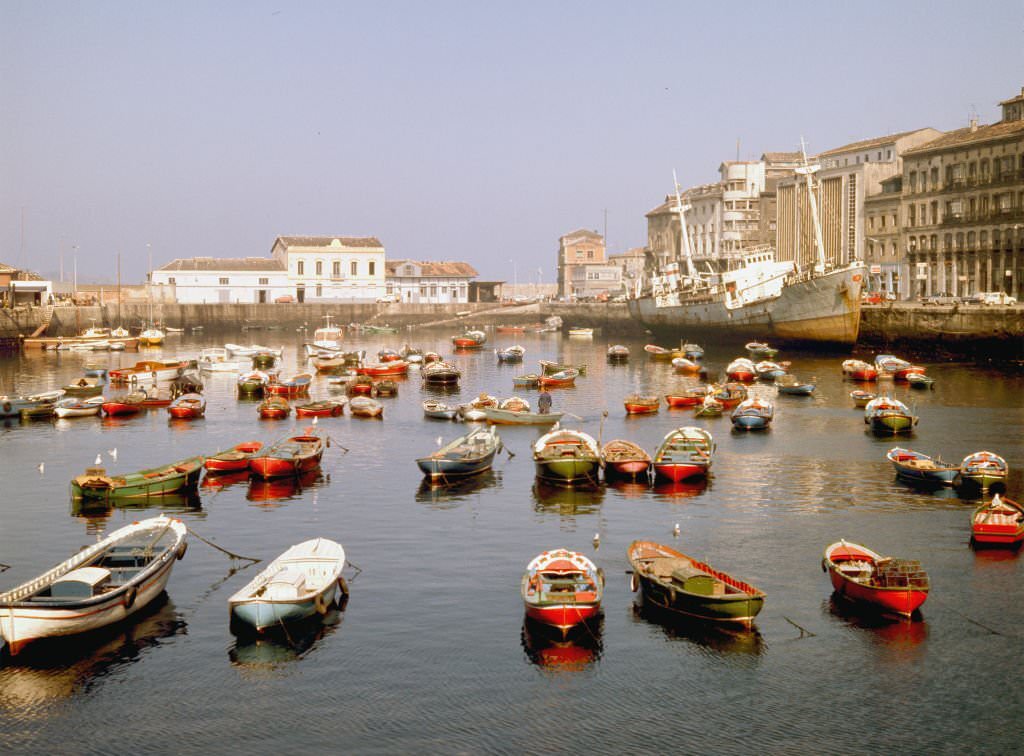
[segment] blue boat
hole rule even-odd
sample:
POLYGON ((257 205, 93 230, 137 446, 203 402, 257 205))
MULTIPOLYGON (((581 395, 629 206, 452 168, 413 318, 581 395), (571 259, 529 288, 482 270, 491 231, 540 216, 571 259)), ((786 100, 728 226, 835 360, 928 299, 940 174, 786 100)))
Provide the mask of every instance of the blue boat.
POLYGON ((787 373, 776 377, 774 383, 779 394, 783 394, 803 396, 808 396, 812 395, 816 387, 815 383, 805 383, 800 381, 793 375, 787 373))
POLYGON ((229 599, 231 619, 236 628, 241 627, 261 632, 311 617, 315 614, 323 615, 345 590, 341 573, 346 561, 344 549, 340 544, 325 538, 316 538, 292 546, 272 562, 249 583, 229 599))
POLYGON ((952 486, 960 470, 960 464, 950 464, 922 453, 898 447, 894 447, 887 452, 887 458, 892 463, 898 477, 909 482, 933 485, 944 485, 952 486))
POLYGON ((443 482, 449 478, 460 478, 484 472, 491 468, 494 456, 501 447, 501 441, 494 427, 483 427, 475 429, 440 448, 434 454, 415 460, 421 471, 433 482, 443 482))
POLYGON ((742 430, 762 430, 768 427, 773 418, 774 412, 774 407, 769 401, 757 397, 753 397, 739 403, 730 417, 735 428, 742 430))

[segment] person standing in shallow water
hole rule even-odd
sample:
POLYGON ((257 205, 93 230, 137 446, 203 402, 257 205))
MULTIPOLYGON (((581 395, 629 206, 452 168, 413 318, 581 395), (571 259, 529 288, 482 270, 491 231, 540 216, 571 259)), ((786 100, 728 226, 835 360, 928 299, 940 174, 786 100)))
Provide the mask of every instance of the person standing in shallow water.
POLYGON ((552 403, 552 397, 550 393, 542 389, 538 396, 538 412, 541 414, 546 414, 550 411, 552 403))

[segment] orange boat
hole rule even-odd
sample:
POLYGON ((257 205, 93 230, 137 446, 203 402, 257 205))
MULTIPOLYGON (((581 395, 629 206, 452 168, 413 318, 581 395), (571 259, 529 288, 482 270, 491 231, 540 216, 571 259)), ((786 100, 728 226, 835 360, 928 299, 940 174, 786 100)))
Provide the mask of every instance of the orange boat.
POLYGON ((364 375, 377 377, 407 375, 409 362, 400 359, 387 362, 372 363, 355 368, 356 375, 364 375))
POLYGON ((260 417, 264 419, 285 419, 291 414, 291 407, 286 399, 275 395, 271 395, 261 402, 257 409, 260 417))
POLYGON ((575 378, 579 375, 579 371, 574 368, 569 368, 550 375, 542 375, 539 379, 539 385, 542 387, 569 387, 574 386, 575 378))
POLYGON ((828 573, 835 592, 851 600, 872 605, 877 609, 909 618, 927 600, 930 584, 928 576, 917 561, 884 557, 863 546, 839 540, 827 547, 822 562, 823 569, 828 573))
POLYGON ((207 471, 213 473, 222 473, 248 471, 251 459, 264 447, 261 441, 249 441, 238 444, 232 448, 215 454, 205 459, 204 465, 207 471))
POLYGON ((660 406, 660 400, 658 396, 645 396, 637 394, 632 394, 624 399, 624 404, 627 414, 649 414, 658 413, 660 406))
POLYGON ((1024 507, 1012 500, 996 494, 991 501, 976 509, 972 517, 972 540, 975 546, 989 546, 1019 548, 1024 540, 1024 507))

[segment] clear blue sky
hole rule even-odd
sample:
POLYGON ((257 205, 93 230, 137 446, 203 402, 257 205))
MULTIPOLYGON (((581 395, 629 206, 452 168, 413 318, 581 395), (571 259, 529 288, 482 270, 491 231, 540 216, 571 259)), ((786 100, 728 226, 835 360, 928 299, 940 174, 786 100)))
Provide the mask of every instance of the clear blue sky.
POLYGON ((1024 83, 1024 2, 995 2, 718 3, 654 2, 66 2, 0 0, 0 261, 56 273, 62 243, 69 281, 72 245, 77 245, 79 278, 113 280, 118 251, 125 282, 143 280, 149 242, 156 267, 178 256, 266 256, 276 235, 375 235, 384 242, 389 257, 466 260, 488 279, 553 280, 557 238, 581 226, 604 231, 605 210, 611 252, 645 243, 645 215, 670 189, 673 168, 686 185, 715 181, 718 163, 735 157, 738 138, 741 159, 797 148, 802 133, 816 152, 860 139, 926 126, 949 129, 965 126, 973 108, 984 123, 998 120, 997 101, 1016 95, 1024 83))

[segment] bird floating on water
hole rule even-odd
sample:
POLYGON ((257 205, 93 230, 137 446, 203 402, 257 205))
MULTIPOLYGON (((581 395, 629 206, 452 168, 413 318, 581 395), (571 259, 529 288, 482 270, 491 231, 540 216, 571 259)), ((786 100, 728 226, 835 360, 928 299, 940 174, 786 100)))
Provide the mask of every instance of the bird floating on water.
POLYGON ((680 533, 680 526, 677 522, 674 526, 673 531, 673 536, 678 537, 680 533))
POLYGON ((38 466, 38 470, 40 475, 44 474, 45 467, 45 463, 41 462, 38 466))
POLYGON ((97 454, 94 464, 98 466, 102 464, 102 458, 101 454, 97 454))
POLYGON ((599 548, 600 542, 600 535, 599 533, 595 533, 593 539, 593 544, 595 549, 599 548))

